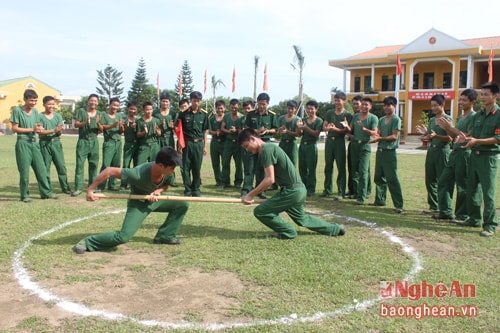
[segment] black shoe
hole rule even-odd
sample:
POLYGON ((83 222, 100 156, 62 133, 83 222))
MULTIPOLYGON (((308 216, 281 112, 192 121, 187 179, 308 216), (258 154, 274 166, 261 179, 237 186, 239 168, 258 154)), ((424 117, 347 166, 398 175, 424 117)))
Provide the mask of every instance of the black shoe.
POLYGON ((19 200, 23 202, 26 203, 31 203, 33 200, 30 198, 26 198, 19 200))
POLYGON ((422 209, 422 214, 427 215, 429 215, 438 213, 440 212, 436 209, 424 209, 423 211, 422 209))
POLYGON ((175 183, 174 184, 170 184, 171 187, 178 187, 179 185, 175 183))
POLYGON ((480 224, 476 224, 474 223, 469 219, 465 221, 456 221, 452 220, 451 223, 453 223, 459 226, 467 227, 471 227, 476 228, 474 227, 479 227, 483 226, 480 224))
POLYGON ((109 188, 108 191, 117 192, 120 190, 117 188, 109 188))
POLYGON ((72 192, 71 195, 73 197, 79 196, 82 192, 79 190, 72 192))
POLYGON ((159 239, 155 238, 153 241, 154 244, 158 244, 175 245, 180 245, 181 243, 181 239, 177 238, 173 239, 174 240, 169 240, 159 239))
POLYGON ((43 197, 40 199, 44 200, 49 199, 58 200, 59 198, 58 196, 52 195, 50 196, 43 197))
POLYGON ((370 203, 367 205, 372 206, 381 207, 386 206, 385 204, 375 203, 370 203))
POLYGON ((268 235, 268 238, 274 238, 282 240, 287 240, 291 238, 288 238, 280 234, 276 233, 272 233, 268 235))
POLYGON ((401 208, 398 208, 394 209, 394 212, 397 214, 403 214, 404 212, 405 211, 401 208))
POLYGON ((341 236, 345 235, 346 231, 344 226, 342 225, 340 225, 340 229, 338 234, 337 235, 337 236, 341 236))
POLYGON ((263 199, 263 200, 267 199, 267 197, 265 193, 266 192, 261 192, 263 193, 258 194, 258 198, 263 199))
POLYGON ((71 195, 71 193, 72 193, 70 189, 66 189, 68 190, 64 190, 63 193, 66 194, 71 195))
POLYGON ((439 214, 434 214, 436 215, 432 215, 432 218, 436 220, 453 220, 453 217, 444 216, 439 214))
POLYGON ((331 195, 325 192, 324 192, 318 196, 321 196, 319 197, 327 198, 331 196, 331 195))
POLYGON ((192 193, 192 195, 190 196, 195 197, 201 197, 201 194, 199 193, 192 193))

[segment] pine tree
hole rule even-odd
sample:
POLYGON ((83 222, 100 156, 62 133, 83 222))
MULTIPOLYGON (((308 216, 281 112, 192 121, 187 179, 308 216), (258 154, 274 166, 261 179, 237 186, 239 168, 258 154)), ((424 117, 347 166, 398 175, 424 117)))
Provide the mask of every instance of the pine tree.
POLYGON ((142 104, 147 101, 153 101, 156 93, 156 88, 152 87, 154 88, 153 94, 151 94, 151 89, 147 89, 148 84, 148 80, 146 76, 146 67, 145 60, 141 57, 139 61, 138 68, 131 84, 131 88, 128 92, 127 101, 136 101, 140 112, 142 109, 142 104))
POLYGON ((97 70, 98 77, 97 80, 99 87, 95 87, 97 92, 100 96, 105 98, 109 101, 110 99, 115 97, 120 98, 123 93, 124 89, 122 86, 123 84, 122 72, 119 71, 108 64, 104 70, 97 70))
MULTIPOLYGON (((182 95, 178 97, 180 97, 180 99, 185 98, 189 98, 190 93, 195 90, 194 89, 193 80, 192 76, 192 72, 187 60, 185 60, 182 67, 181 71, 182 81, 182 95)), ((179 91, 180 79, 181 78, 177 77, 176 83, 174 88, 178 95, 179 91)))

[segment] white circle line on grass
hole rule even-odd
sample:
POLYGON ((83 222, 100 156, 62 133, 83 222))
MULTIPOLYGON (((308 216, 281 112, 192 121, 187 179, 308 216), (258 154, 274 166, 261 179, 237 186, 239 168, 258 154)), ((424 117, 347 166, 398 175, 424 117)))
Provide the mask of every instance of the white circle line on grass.
MULTIPOLYGON (((124 209, 107 212, 103 212, 65 222, 55 227, 30 238, 13 254, 12 267, 14 275, 21 287, 33 293, 44 301, 53 303, 65 311, 83 316, 95 316, 110 320, 126 320, 146 326, 157 326, 170 329, 192 329, 211 330, 268 325, 287 325, 298 322, 311 322, 346 314, 355 311, 362 311, 380 301, 381 297, 360 301, 354 300, 351 304, 330 312, 318 312, 309 316, 299 317, 295 314, 280 318, 237 323, 216 323, 200 324, 185 322, 178 323, 155 320, 140 320, 123 314, 100 310, 91 309, 83 305, 63 298, 40 286, 37 282, 33 281, 23 263, 23 254, 33 241, 62 229, 70 225, 81 222, 103 215, 124 212, 124 209)), ((326 217, 331 216, 342 219, 348 222, 355 222, 366 226, 384 235, 391 242, 399 245, 404 253, 410 256, 413 260, 412 268, 403 279, 412 282, 418 272, 423 269, 422 260, 418 252, 401 238, 371 222, 332 213, 325 214, 316 212, 308 212, 312 214, 322 215, 326 217)))

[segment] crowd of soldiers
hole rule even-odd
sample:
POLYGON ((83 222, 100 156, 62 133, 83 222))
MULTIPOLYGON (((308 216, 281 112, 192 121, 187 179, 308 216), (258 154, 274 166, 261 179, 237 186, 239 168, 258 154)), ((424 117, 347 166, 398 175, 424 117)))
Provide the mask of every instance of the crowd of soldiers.
MULTIPOLYGON (((70 190, 60 138, 62 131, 62 117, 55 111, 55 99, 48 96, 43 99, 44 112, 39 114, 35 108, 38 96, 34 90, 27 89, 24 94, 25 105, 14 108, 11 118, 13 129, 17 134, 16 159, 20 175, 21 201, 31 203, 28 187, 29 168, 33 166, 42 199, 57 199, 52 190, 50 179, 50 164, 54 162, 62 191, 73 196, 81 195, 83 189, 85 161, 88 163, 88 185, 96 179, 99 160, 98 133, 103 134, 101 171, 109 167, 130 167, 153 161, 161 148, 166 146, 175 147, 182 156, 181 173, 185 196, 201 197, 201 166, 209 141, 211 162, 216 184, 221 188, 234 187, 240 189, 242 199, 260 183, 265 175, 257 154, 245 150, 238 142, 238 136, 245 127, 255 130, 260 139, 266 144, 279 134, 279 145, 297 169, 309 197, 315 196, 318 155, 317 143, 321 132, 326 132, 324 182, 321 197, 333 197, 338 200, 355 199, 355 204, 364 205, 371 192, 370 166, 371 144, 377 143, 374 179, 376 190, 373 206, 385 206, 388 189, 391 195, 395 213, 403 213, 403 196, 398 176, 396 151, 399 145, 401 119, 396 113, 397 101, 396 97, 385 97, 383 104, 384 116, 380 119, 370 112, 373 105, 371 98, 358 96, 352 99, 354 114, 345 110, 346 96, 342 91, 334 95, 335 109, 328 111, 323 120, 317 116, 318 103, 311 100, 305 104, 307 116, 301 119, 297 114, 298 103, 293 100, 287 101, 287 113, 279 116, 269 109, 270 96, 266 93, 259 94, 256 102, 249 100, 242 102, 242 113, 239 99, 230 99, 228 113, 224 100, 215 102, 215 113, 209 114, 201 108, 202 94, 194 90, 186 100, 179 101, 179 112, 174 111, 169 94, 160 95, 160 108, 155 111, 151 102, 142 104, 142 117, 137 117, 138 104, 130 100, 126 107, 126 117, 119 116, 120 100, 111 98, 107 112, 97 111, 98 95, 89 95, 87 108, 76 111, 74 125, 78 130, 74 189, 70 190), (333 187, 334 163, 337 168, 336 192, 333 187), (235 168, 232 183, 231 178, 232 160, 235 168), (41 144, 35 143, 37 133, 41 144)), ((417 128, 430 145, 426 159, 426 187, 428 194, 429 212, 437 219, 449 219, 468 226, 483 226, 482 236, 492 236, 498 223, 494 206, 495 187, 500 137, 500 117, 497 113, 498 83, 488 83, 482 86, 481 97, 485 110, 475 113, 472 107, 477 98, 473 89, 464 90, 459 105, 464 111, 456 126, 451 118, 444 113, 444 96, 436 95, 430 100, 433 113, 429 127, 417 128), (450 206, 455 183, 457 187, 457 204, 454 212, 450 206), (481 201, 485 203, 484 224, 480 213, 481 201)), ((118 191, 127 189, 127 183, 111 178, 106 182, 101 183, 95 191, 118 191)), ((267 198, 265 190, 257 194, 262 200, 267 198)))

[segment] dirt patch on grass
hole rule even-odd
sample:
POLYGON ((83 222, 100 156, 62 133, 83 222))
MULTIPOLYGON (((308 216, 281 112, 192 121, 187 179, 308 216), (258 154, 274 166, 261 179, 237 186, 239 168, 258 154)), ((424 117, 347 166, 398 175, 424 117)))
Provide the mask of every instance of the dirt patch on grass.
MULTIPOLYGON (((170 269, 165 256, 160 253, 141 253, 130 249, 125 245, 120 248, 120 253, 109 253, 97 252, 75 255, 75 260, 87 262, 84 270, 72 271, 56 268, 50 273, 51 278, 37 282, 44 288, 64 299, 84 305, 91 309, 121 314, 138 319, 144 319, 165 322, 183 322, 212 323, 248 320, 237 316, 237 312, 240 307, 239 297, 246 288, 236 273, 226 271, 204 272, 198 269, 170 269)), ((52 304, 47 304, 35 296, 27 294, 14 281, 6 283, 13 285, 0 295, 0 313, 4 314, 0 320, 0 328, 13 327, 22 320, 34 316, 48 318, 51 324, 57 326, 60 319, 74 317, 70 312, 66 312, 52 304)))

